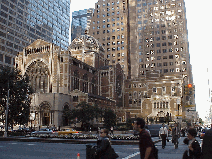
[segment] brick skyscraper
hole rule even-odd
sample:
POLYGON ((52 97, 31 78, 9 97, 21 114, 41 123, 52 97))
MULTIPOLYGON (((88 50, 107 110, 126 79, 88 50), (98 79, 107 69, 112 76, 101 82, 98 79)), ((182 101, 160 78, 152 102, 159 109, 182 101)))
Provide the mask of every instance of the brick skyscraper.
POLYGON ((188 77, 185 83, 192 83, 192 77, 188 44, 187 31, 184 0, 100 0, 96 3, 94 15, 92 19, 89 34, 92 35, 102 43, 106 50, 105 56, 110 62, 110 64, 114 64, 118 62, 122 65, 125 75, 129 78, 135 78, 140 77, 146 74, 146 71, 158 70, 162 73, 169 74, 180 74, 184 78, 186 74, 188 77))

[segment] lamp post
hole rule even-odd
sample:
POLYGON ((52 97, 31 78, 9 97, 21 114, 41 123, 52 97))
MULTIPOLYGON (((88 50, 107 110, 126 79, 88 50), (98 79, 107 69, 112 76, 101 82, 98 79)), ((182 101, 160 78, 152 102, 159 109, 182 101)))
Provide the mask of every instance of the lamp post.
POLYGON ((5 128, 4 137, 7 137, 8 127, 8 114, 9 100, 9 78, 8 80, 8 86, 7 99, 6 107, 5 114, 5 128))

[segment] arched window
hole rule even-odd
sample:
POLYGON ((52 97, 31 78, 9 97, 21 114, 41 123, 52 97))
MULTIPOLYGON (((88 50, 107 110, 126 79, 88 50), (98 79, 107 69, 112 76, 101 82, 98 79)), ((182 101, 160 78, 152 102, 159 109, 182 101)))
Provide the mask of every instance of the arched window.
POLYGON ((83 77, 83 92, 89 93, 88 92, 88 75, 86 73, 83 77))
POLYGON ((79 71, 77 70, 74 71, 73 84, 73 89, 79 89, 79 71))
POLYGON ((96 94, 97 92, 95 84, 95 78, 93 77, 91 81, 91 92, 92 94, 96 94))

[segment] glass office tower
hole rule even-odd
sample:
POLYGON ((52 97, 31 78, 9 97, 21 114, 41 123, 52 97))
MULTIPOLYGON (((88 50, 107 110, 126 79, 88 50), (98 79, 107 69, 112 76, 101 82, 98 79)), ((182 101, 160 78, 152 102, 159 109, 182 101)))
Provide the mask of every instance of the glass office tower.
POLYGON ((93 8, 88 8, 90 9, 86 9, 72 12, 72 20, 71 29, 72 27, 71 36, 71 40, 73 40, 77 37, 81 35, 84 35, 86 29, 87 31, 90 27, 91 18, 93 14, 94 10, 93 8))
POLYGON ((18 52, 31 43, 37 39, 42 39, 51 42, 64 49, 68 48, 69 42, 70 15, 70 0, 0 0, 0 64, 12 66, 14 63, 14 59, 18 52))

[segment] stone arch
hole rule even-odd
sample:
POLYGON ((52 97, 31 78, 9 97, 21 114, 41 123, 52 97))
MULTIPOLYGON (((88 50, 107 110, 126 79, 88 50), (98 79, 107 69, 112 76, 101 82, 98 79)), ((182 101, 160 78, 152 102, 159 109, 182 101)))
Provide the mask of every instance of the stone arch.
POLYGON ((43 102, 39 105, 40 110, 39 113, 40 111, 39 117, 40 115, 40 125, 47 126, 52 125, 53 123, 53 115, 51 109, 51 104, 49 102, 45 101, 43 102))
POLYGON ((45 64, 42 60, 38 59, 36 60, 31 62, 26 68, 25 75, 26 73, 29 77, 30 83, 34 92, 39 93, 37 92, 44 93, 49 93, 50 88, 49 90, 50 83, 49 85, 50 72, 47 64, 45 64))
POLYGON ((63 119, 63 126, 65 126, 69 125, 70 121, 69 120, 69 116, 68 116, 70 111, 70 107, 69 102, 68 104, 67 102, 63 104, 63 115, 62 113, 63 119))

